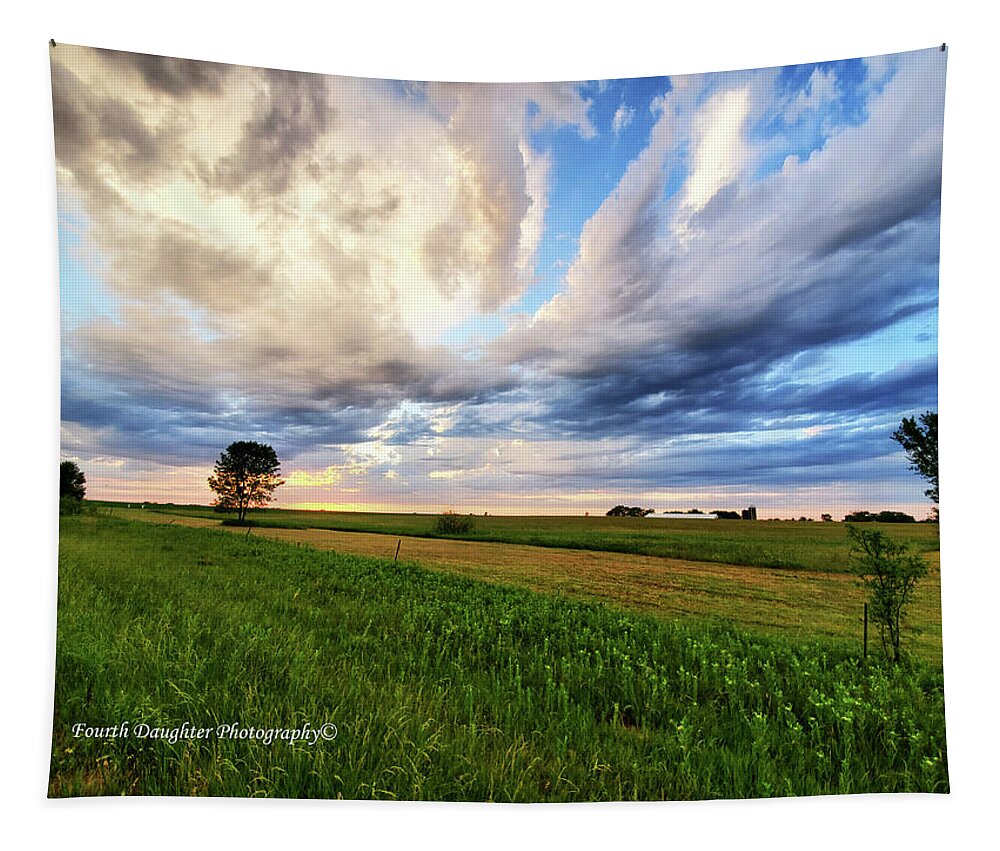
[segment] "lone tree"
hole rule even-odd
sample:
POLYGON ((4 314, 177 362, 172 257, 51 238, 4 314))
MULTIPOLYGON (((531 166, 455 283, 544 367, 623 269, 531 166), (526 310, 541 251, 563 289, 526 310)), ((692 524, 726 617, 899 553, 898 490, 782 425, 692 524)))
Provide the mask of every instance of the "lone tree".
POLYGON ((229 445, 215 464, 214 475, 208 479, 209 486, 217 495, 214 505, 222 509, 236 511, 240 522, 244 521, 248 507, 265 506, 272 498, 273 491, 285 482, 279 478, 280 466, 276 453, 271 446, 252 441, 238 441, 229 445))
POLYGON ((884 652, 895 664, 901 660, 901 632, 905 611, 911 601, 917 581, 928 573, 927 564, 921 556, 910 553, 906 544, 891 540, 882 531, 863 529, 849 525, 847 529, 851 542, 852 572, 869 592, 872 617, 879 630, 884 652))
POLYGON ((911 469, 917 472, 933 486, 924 492, 936 505, 939 501, 938 460, 938 416, 936 412, 927 411, 919 417, 919 423, 915 417, 903 418, 899 428, 892 434, 892 438, 902 446, 910 462, 911 469))
POLYGON ((84 499, 86 481, 85 476, 76 463, 71 461, 62 461, 60 465, 60 499, 65 497, 80 500, 84 499))

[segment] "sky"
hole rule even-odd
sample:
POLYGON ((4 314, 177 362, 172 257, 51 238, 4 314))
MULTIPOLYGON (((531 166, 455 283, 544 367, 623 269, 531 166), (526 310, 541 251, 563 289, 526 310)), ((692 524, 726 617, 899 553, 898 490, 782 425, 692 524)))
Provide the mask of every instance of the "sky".
POLYGON ((931 504, 891 434, 902 417, 937 408, 937 324, 942 132, 946 54, 935 49, 834 63, 696 75, 566 83, 470 84, 374 80, 268 70, 60 45, 52 51, 60 253, 62 345, 62 455, 84 469, 91 498, 209 503, 208 477, 221 450, 234 440, 258 440, 275 446, 286 482, 276 493, 278 506, 522 514, 603 512, 618 503, 668 510, 757 508, 761 518, 890 509, 927 517, 931 504))

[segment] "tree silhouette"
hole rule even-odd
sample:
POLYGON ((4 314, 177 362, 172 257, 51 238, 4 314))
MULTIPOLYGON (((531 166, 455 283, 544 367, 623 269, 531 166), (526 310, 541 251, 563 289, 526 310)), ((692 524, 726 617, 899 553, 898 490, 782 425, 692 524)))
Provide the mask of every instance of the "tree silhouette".
POLYGON ((85 476, 76 463, 71 461, 62 461, 60 465, 60 498, 67 497, 79 500, 84 499, 86 481, 85 476))
POLYGON ((655 513, 654 509, 643 509, 640 507, 630 507, 622 505, 617 505, 605 514, 609 517, 644 517, 650 514, 655 513))
POLYGON ((936 505, 939 501, 938 460, 938 416, 936 412, 927 411, 919 417, 919 423, 912 417, 903 419, 899 428, 892 434, 892 438, 902 446, 911 464, 911 469, 917 472, 933 486, 924 492, 936 505))
POLYGON ((223 509, 236 511, 241 522, 245 519, 247 510, 252 507, 265 505, 272 499, 273 491, 285 482, 279 478, 280 466, 275 450, 271 446, 253 441, 238 441, 229 445, 215 464, 214 475, 208 479, 209 486, 217 495, 214 505, 223 509))

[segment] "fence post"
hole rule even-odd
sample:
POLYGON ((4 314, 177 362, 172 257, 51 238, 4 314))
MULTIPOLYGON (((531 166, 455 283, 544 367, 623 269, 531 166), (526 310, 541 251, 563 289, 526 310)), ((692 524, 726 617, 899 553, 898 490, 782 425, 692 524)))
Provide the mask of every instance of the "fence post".
POLYGON ((867 601, 864 605, 864 618, 863 641, 863 654, 865 659, 867 659, 868 635, 868 604, 867 601))
POLYGON ((394 557, 394 562, 398 559, 401 543, 401 539, 399 539, 397 543, 397 545, 394 557))

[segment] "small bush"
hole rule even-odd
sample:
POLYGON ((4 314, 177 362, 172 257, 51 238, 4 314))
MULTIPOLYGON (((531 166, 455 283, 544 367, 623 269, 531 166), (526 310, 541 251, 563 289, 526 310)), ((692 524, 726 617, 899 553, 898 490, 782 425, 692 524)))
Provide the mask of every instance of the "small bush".
POLYGON ((70 496, 61 496, 59 504, 59 515, 78 515, 83 513, 83 500, 70 496))
POLYGON ((879 630, 884 652, 895 663, 902 661, 901 634, 906 610, 912 600, 916 583, 929 572, 924 558, 909 552, 907 544, 891 540, 879 530, 869 530, 848 526, 847 531, 852 543, 852 570, 862 586, 868 590, 873 620, 879 630))
POLYGON ((437 518, 434 530, 436 534, 451 535, 462 535, 470 533, 474 527, 474 522, 472 516, 461 515, 451 511, 447 511, 437 518))

